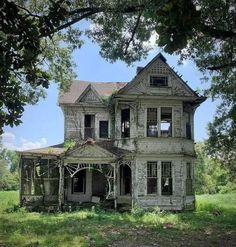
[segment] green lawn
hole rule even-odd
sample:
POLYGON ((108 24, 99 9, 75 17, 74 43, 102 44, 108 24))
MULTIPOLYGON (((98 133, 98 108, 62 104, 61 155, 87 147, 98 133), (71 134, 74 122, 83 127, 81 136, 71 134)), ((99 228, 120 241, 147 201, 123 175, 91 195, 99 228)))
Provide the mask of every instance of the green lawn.
POLYGON ((236 246, 236 194, 216 195, 205 195, 197 196, 197 210, 194 212, 176 213, 176 214, 164 212, 160 213, 147 213, 137 210, 133 214, 129 213, 122 213, 84 210, 68 213, 47 214, 45 213, 31 213, 27 212, 23 209, 17 209, 18 192, 0 192, 0 246, 25 246, 29 247, 44 246, 49 247, 53 246, 57 247, 74 246, 120 246, 124 247, 139 246, 157 246, 161 247, 178 246, 216 246, 231 247, 236 246))

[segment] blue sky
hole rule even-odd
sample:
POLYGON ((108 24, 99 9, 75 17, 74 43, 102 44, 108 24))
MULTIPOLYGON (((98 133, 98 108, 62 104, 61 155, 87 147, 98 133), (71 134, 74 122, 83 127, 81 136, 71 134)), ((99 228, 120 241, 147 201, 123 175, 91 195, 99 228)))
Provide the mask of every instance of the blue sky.
MULTIPOLYGON (((13 128, 7 127, 4 129, 5 133, 3 136, 3 145, 8 148, 13 149, 23 150, 57 144, 63 142, 64 134, 64 123, 63 114, 57 102, 58 96, 57 84, 52 84, 47 91, 47 98, 40 100, 38 104, 33 106, 26 106, 22 119, 23 123, 19 126, 13 128)), ((99 54, 99 47, 95 44, 91 42, 87 42, 81 49, 76 51, 73 55, 77 67, 76 69, 77 79, 102 82, 115 81, 122 81, 129 82, 135 75, 137 66, 144 66, 161 50, 155 49, 151 51, 146 59, 136 63, 129 67, 123 62, 110 63, 103 59, 99 54)), ((207 86, 200 82, 200 78, 203 76, 196 68, 192 62, 187 61, 182 65, 177 65, 178 57, 169 55, 162 53, 166 58, 168 64, 172 67, 174 66, 176 71, 183 75, 183 79, 189 83, 187 84, 195 90, 207 86)), ((195 116, 195 141, 201 141, 207 138, 207 123, 212 120, 217 104, 209 99, 197 109, 195 116)))

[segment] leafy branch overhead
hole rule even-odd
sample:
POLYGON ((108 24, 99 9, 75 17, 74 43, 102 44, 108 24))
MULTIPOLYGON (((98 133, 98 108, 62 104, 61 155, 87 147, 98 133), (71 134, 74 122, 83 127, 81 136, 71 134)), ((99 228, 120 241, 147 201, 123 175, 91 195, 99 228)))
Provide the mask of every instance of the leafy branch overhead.
MULTIPOLYGON (((113 1, 109 0, 78 1, 58 0, 17 0, 13 1, 4 0, 0 2, 0 92, 0 130, 6 125, 18 125, 26 104, 38 102, 39 97, 44 95, 44 88, 48 88, 50 80, 59 81, 61 90, 66 90, 73 76, 73 62, 70 55, 74 49, 80 48, 86 35, 100 45, 102 56, 112 62, 118 59, 125 61, 129 64, 146 56, 151 47, 149 42, 151 38, 155 37, 156 45, 163 47, 166 52, 179 54, 181 59, 192 59, 202 72, 209 72, 212 82, 208 93, 215 98, 219 97, 223 98, 224 117, 228 118, 235 128, 235 101, 236 97, 234 88, 235 83, 236 51, 236 15, 235 0, 198 0, 140 0, 136 1, 130 0, 113 1)), ((236 148, 236 142, 234 138, 233 143, 236 148)))

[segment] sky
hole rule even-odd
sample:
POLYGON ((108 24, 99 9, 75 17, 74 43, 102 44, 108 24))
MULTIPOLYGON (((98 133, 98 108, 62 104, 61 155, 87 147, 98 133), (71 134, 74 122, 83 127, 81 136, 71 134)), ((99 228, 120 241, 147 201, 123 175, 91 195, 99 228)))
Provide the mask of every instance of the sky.
MULTIPOLYGON (((22 119, 23 123, 20 125, 12 128, 10 127, 5 127, 2 139, 3 146, 8 149, 23 150, 38 148, 57 144, 64 142, 64 121, 63 114, 58 104, 58 85, 53 82, 47 91, 47 95, 46 99, 41 99, 36 105, 30 106, 26 106, 22 119)), ((177 56, 169 55, 156 48, 151 51, 150 52, 147 58, 135 63, 131 66, 128 67, 125 63, 120 61, 113 63, 109 63, 99 55, 99 48, 95 43, 87 42, 82 48, 74 52, 73 57, 76 64, 76 69, 77 79, 84 80, 102 82, 123 82, 121 81, 128 82, 135 76, 137 66, 144 66, 161 51, 167 60, 167 63, 177 71, 183 78, 193 90, 207 87, 199 81, 203 76, 191 61, 185 61, 182 66, 177 64, 178 58, 177 56)), ((211 99, 207 99, 197 110, 195 114, 195 141, 202 141, 207 138, 207 123, 211 121, 215 113, 216 107, 216 103, 211 101, 211 99)))

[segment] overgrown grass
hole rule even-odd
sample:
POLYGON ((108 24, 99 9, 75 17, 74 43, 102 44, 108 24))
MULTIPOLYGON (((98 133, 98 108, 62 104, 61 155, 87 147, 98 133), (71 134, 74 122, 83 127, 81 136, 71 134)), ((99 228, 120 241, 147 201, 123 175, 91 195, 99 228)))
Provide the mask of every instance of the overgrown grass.
POLYGON ((112 212, 106 212, 102 210, 83 210, 70 213, 59 213, 55 214, 37 213, 30 213, 23 209, 17 209, 18 197, 18 192, 0 192, 0 242, 8 246, 45 246, 49 247, 82 246, 134 246, 147 245, 151 246, 157 244, 162 247, 171 246, 231 246, 235 246, 236 240, 236 194, 216 195, 205 195, 197 196, 197 208, 195 212, 174 213, 153 211, 153 212, 124 213, 112 212))

